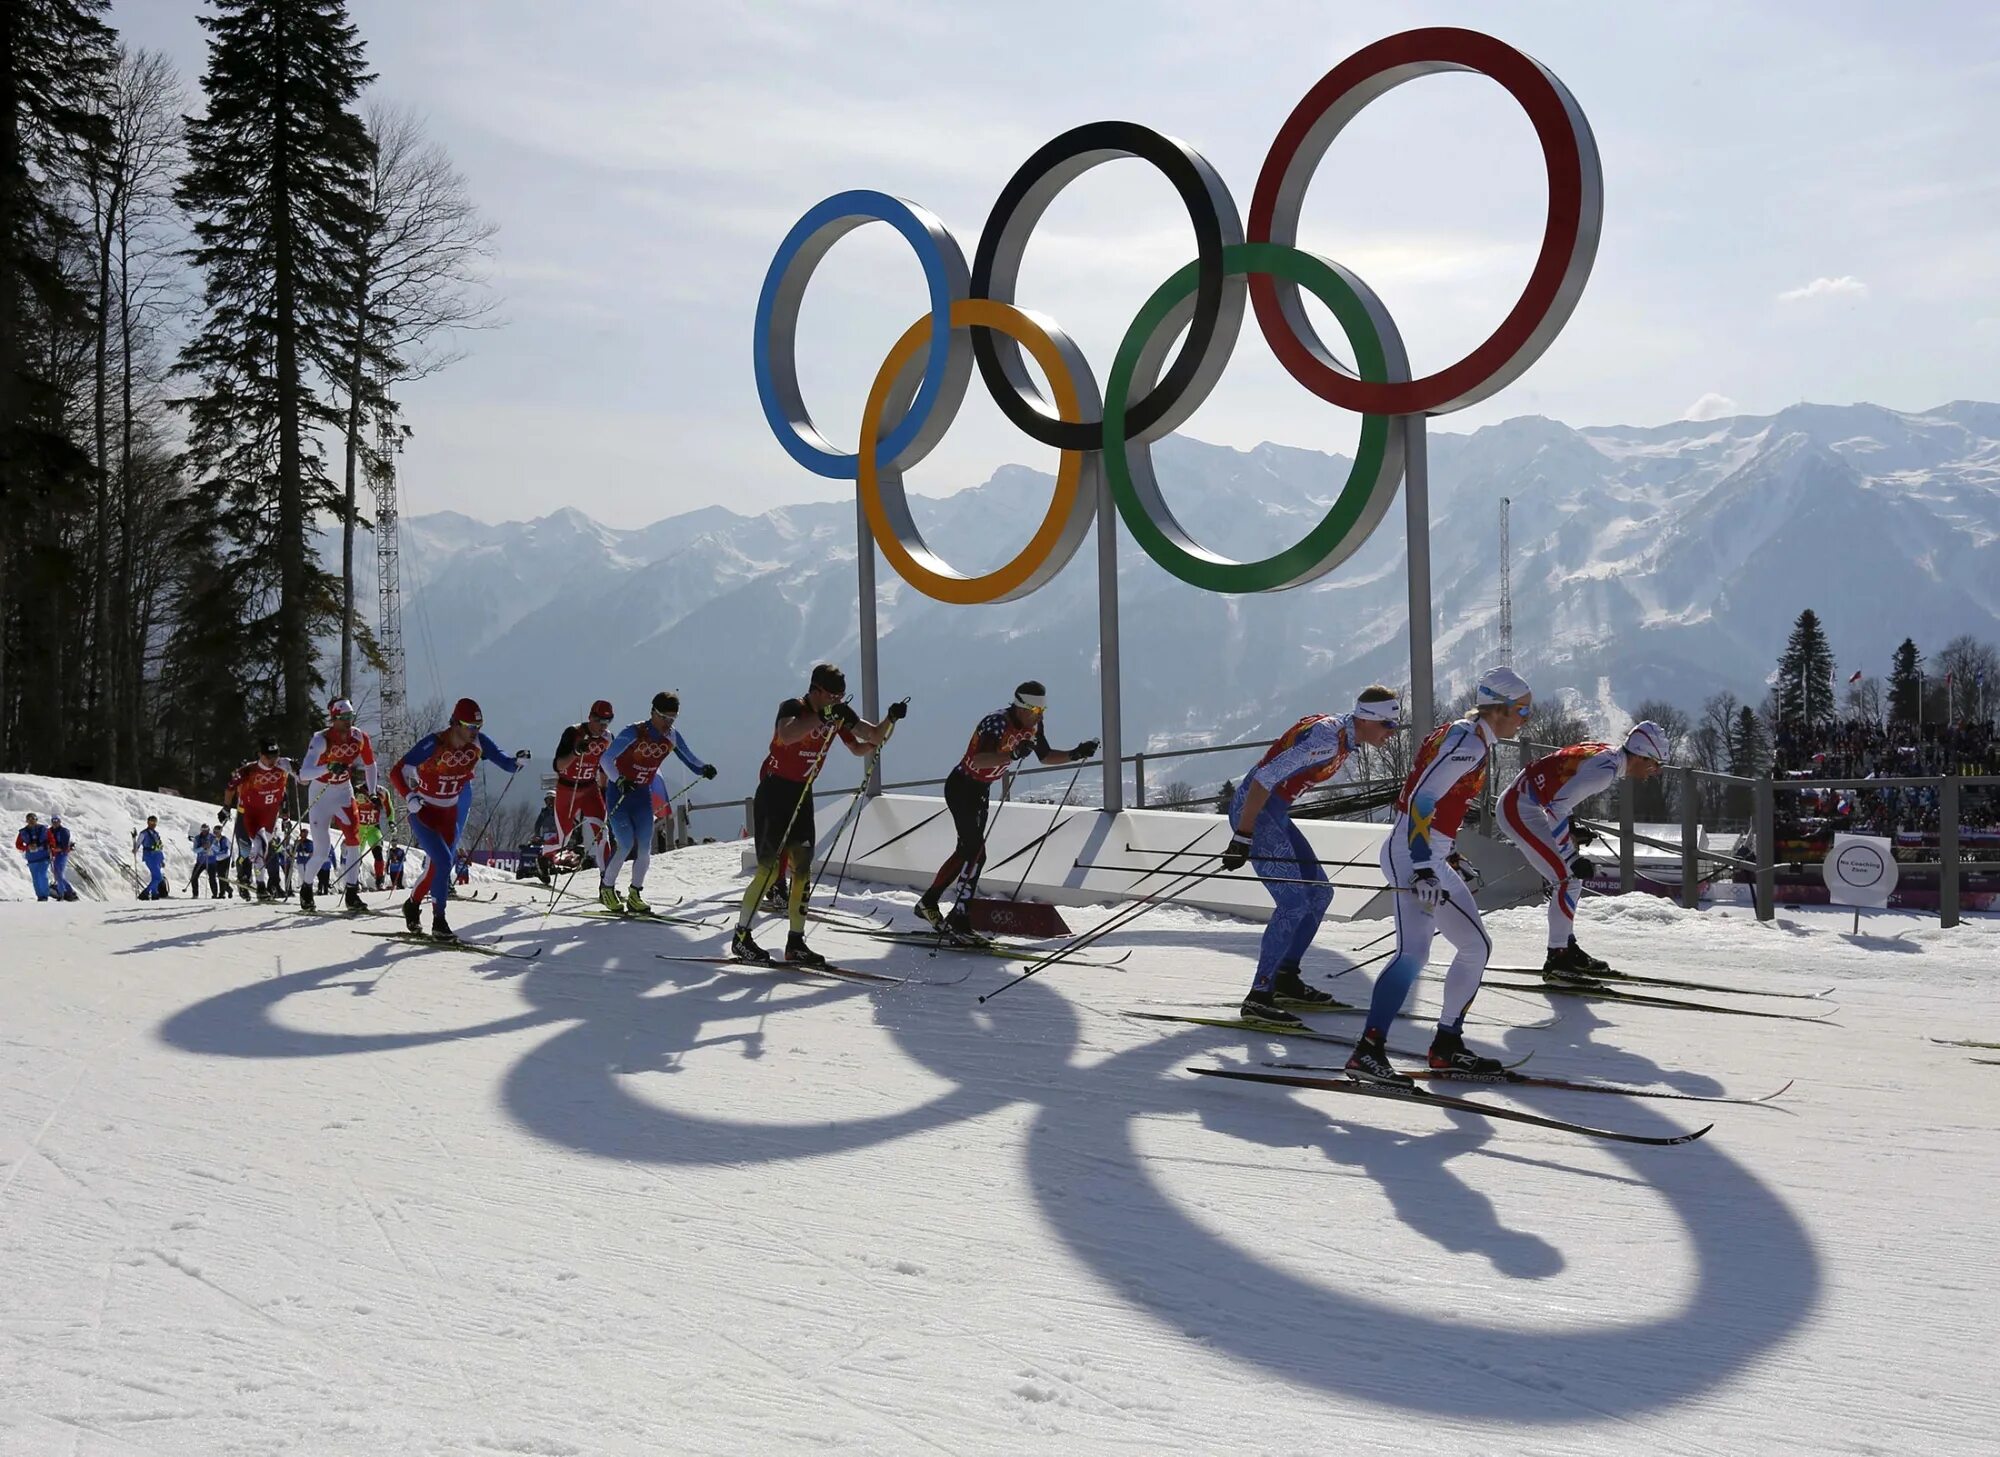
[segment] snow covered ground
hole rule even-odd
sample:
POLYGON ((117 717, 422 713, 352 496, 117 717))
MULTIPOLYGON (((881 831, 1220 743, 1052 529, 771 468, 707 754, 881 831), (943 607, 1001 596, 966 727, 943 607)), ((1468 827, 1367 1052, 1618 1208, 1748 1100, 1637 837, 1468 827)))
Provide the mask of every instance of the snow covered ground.
MULTIPOLYGON (((1473 1096, 1639 1132, 1717 1126, 1696 1145, 1641 1149, 1418 1108, 1194 1078, 1186 1066, 1340 1060, 1341 1049, 1123 1018, 1119 1009, 1233 1002, 1245 985, 1258 927, 1169 909, 1112 940, 1133 953, 1121 969, 1059 968, 980 1007, 1007 968, 814 930, 829 954, 931 982, 882 989, 654 958, 720 947, 720 933, 549 917, 510 887, 498 904, 457 909, 460 932, 544 952, 533 964, 421 949, 239 903, 0 905, 0 1452, 28 1457, 148 1454, 1269 1453, 1887 1453, 1994 1450, 2000 1071, 1927 1035, 2000 1040, 2000 926, 1876 917, 1854 938, 1839 913, 1683 912, 1650 898, 1586 906, 1584 942, 1634 970, 1836 994, 1824 1026, 1485 992, 1472 1040, 1535 1056, 1529 1070, 1749 1095, 1797 1080, 1777 1107, 1715 1106, 1547 1091, 1473 1096)), ((654 899, 733 894, 738 847, 720 844, 656 860, 654 899)), ((1536 955, 1539 913, 1495 916, 1501 961, 1536 955)), ((1326 977, 1381 925, 1328 927, 1311 970, 1326 977)))

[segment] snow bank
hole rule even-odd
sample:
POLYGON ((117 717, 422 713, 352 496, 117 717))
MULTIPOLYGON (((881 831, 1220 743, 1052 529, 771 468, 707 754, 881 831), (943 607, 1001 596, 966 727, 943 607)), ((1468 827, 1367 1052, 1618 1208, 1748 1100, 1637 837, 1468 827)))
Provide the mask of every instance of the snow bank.
POLYGON ((166 853, 166 880, 176 894, 183 892, 194 867, 189 836, 204 822, 212 827, 220 811, 220 803, 76 780, 30 775, 0 774, 0 825, 6 829, 6 853, 0 857, 0 901, 35 899, 32 882, 23 856, 11 846, 29 811, 46 823, 53 812, 61 814, 74 842, 67 878, 82 899, 121 900, 132 898, 141 882, 133 851, 133 836, 149 815, 157 815, 166 853))

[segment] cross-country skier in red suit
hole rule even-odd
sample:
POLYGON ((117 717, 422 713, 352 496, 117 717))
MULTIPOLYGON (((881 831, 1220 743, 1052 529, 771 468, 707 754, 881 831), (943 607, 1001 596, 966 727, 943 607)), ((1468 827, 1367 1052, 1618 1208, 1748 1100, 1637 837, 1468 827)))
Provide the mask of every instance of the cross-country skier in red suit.
POLYGON ((234 771, 224 792, 223 810, 237 810, 236 839, 248 843, 251 855, 238 861, 238 877, 245 899, 249 898, 253 866, 259 872, 256 891, 260 899, 283 895, 276 859, 270 852, 292 771, 291 761, 279 756, 277 742, 268 739, 261 744, 258 757, 234 771))
POLYGON ((420 905, 427 892, 433 904, 431 935, 442 942, 458 940, 444 916, 457 842, 470 809, 474 784, 481 761, 493 763, 513 775, 531 760, 530 752, 522 748, 509 757, 481 731, 484 717, 476 701, 463 697, 454 707, 450 726, 424 737, 390 771, 391 786, 406 799, 406 818, 427 861, 425 873, 403 906, 405 920, 411 934, 421 934, 420 905))
POLYGON ((314 849, 310 862, 301 867, 299 882, 300 907, 305 911, 315 910, 313 882, 323 869, 334 862, 337 843, 340 848, 340 877, 347 911, 366 911, 358 890, 358 826, 354 777, 358 774, 364 778, 366 795, 372 800, 378 789, 375 756, 370 736, 356 727, 353 703, 338 697, 329 706, 327 727, 313 736, 300 763, 298 778, 310 787, 309 819, 314 849))
POLYGON ((608 853, 604 795, 598 779, 598 762, 611 741, 610 725, 615 714, 611 702, 601 699, 594 702, 585 721, 564 728, 553 759, 556 774, 555 807, 557 830, 562 846, 567 844, 580 825, 584 830, 584 850, 602 871, 608 853))

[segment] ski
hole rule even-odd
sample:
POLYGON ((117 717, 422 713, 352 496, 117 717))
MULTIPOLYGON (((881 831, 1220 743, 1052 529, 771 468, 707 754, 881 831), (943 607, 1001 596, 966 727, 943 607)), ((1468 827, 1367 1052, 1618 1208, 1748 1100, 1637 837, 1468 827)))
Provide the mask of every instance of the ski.
MULTIPOLYGON (((1629 1097, 1759 1106, 1770 1106, 1793 1085, 1791 1080, 1771 1093, 1755 1097, 1700 1095, 1543 1075, 1532 1075, 1509 1070, 1488 1074, 1462 1072, 1445 1069, 1422 1068, 1411 1071, 1408 1075, 1421 1080, 1541 1087, 1561 1090, 1623 1095, 1629 1097)), ((1296 1072, 1339 1073, 1345 1070, 1336 1066, 1283 1062, 1264 1062, 1264 1067, 1296 1072)))
MULTIPOLYGON (((1024 947, 998 942, 965 941, 943 936, 934 931, 869 931, 858 928, 848 928, 852 933, 891 943, 921 947, 928 950, 973 953, 1015 960, 1034 960, 1050 953, 1046 949, 1024 947)), ((1063 957, 1064 963, 1084 966, 1113 967, 1124 965, 1132 951, 1126 949, 1107 956, 1095 958, 1063 957)))
POLYGON ((1816 1016, 1753 1009, 1625 992, 1601 983, 1525 982, 1488 981, 1482 983, 1487 988, 1568 996, 1615 1003, 1814 1023, 1823 1023, 1835 1008, 1816 1016))
POLYGON ((1689 1143, 1704 1136, 1714 1124, 1687 1133, 1670 1136, 1645 1135, 1604 1129, 1413 1087, 1406 1089, 1346 1078, 1328 1078, 1253 1072, 1245 1070, 1191 1067, 1187 1070, 1198 1075, 1321 1091, 1330 1091, 1445 1108, 1504 1121, 1516 1122, 1603 1140, 1655 1146, 1671 1146, 1689 1143))
POLYGON ((595 918, 607 921, 653 922, 694 927, 702 929, 714 929, 713 923, 654 910, 635 912, 622 909, 615 912, 594 903, 589 905, 565 906, 558 905, 550 908, 550 913, 595 918))
POLYGON ((1488 966, 1488 973, 1535 976, 1560 984, 1566 980, 1581 983, 1619 983, 1695 991, 1705 991, 1788 999, 1823 999, 1831 994, 1833 987, 1821 992, 1768 991, 1723 984, 1640 975, 1614 970, 1597 971, 1570 977, 1550 973, 1542 968, 1523 966, 1488 966))
POLYGON ((839 979, 890 985, 904 985, 904 978, 834 965, 804 966, 777 959, 760 961, 728 955, 667 954, 656 953, 657 959, 670 962, 684 962, 736 966, 760 971, 783 972, 805 975, 822 975, 839 979))
POLYGON ((528 951, 501 948, 485 944, 459 940, 442 941, 424 933, 412 933, 408 931, 381 931, 354 929, 353 934, 394 940, 407 944, 431 949, 457 951, 471 954, 526 961, 532 961, 541 955, 542 948, 538 946, 528 951))
MULTIPOLYGON (((1261 1035, 1300 1039, 1352 1048, 1358 1045, 1358 1039, 1309 1028, 1294 1028, 1240 1018, 1221 1018, 1126 1010, 1123 1015, 1137 1019, 1176 1023, 1255 1033, 1261 1035)), ((1401 1059, 1427 1062, 1429 1053, 1391 1047, 1390 1054, 1401 1059)))
POLYGON ((2000 1050, 2000 1042, 1968 1039, 1949 1039, 1930 1037, 1928 1040, 1935 1044, 1950 1047, 1990 1050, 2000 1050))

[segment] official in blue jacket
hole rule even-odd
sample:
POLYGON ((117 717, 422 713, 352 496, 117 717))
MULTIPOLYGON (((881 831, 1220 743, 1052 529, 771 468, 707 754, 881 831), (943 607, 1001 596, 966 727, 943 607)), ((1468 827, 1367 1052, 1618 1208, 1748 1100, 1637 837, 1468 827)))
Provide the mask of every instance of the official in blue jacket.
POLYGON ((50 897, 49 868, 50 852, 47 826, 40 824, 36 814, 31 812, 26 815, 25 824, 17 834, 16 849, 24 854, 38 901, 47 901, 50 897))

